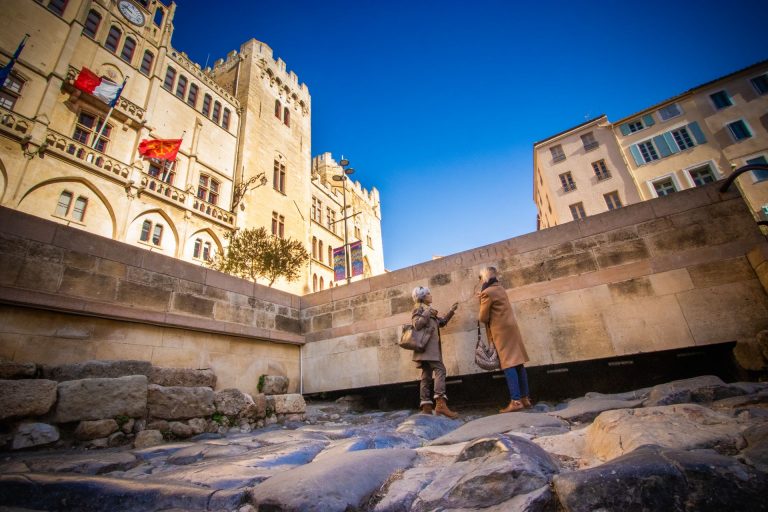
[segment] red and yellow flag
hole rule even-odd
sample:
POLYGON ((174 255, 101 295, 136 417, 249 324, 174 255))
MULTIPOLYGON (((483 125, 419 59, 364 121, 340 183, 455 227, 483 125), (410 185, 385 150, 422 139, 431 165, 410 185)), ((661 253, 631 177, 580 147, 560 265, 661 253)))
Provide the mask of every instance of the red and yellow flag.
POLYGON ((139 145, 139 152, 143 157, 152 158, 163 160, 175 160, 183 139, 157 140, 142 140, 139 145))

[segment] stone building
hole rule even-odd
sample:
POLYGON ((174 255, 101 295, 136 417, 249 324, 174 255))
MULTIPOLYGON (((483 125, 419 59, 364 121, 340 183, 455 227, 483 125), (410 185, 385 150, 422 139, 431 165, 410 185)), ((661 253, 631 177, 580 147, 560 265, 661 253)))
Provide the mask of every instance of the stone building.
MULTIPOLYGON (((768 124, 764 115, 768 108, 768 61, 764 61, 699 86, 612 123, 603 115, 534 144, 534 199, 538 212, 538 228, 545 228, 718 180, 730 174, 734 169, 749 164, 768 163, 768 124)), ((737 178, 737 184, 756 218, 765 219, 764 206, 768 206, 768 171, 752 171, 737 178)))
MULTIPOLYGON (((4 4, 4 15, 0 20, 0 62, 7 62, 26 33, 30 36, 10 77, 0 90, 0 205, 5 206, 200 265, 226 248, 225 234, 237 229, 265 227, 275 235, 300 240, 314 256, 297 282, 276 281, 276 287, 299 295, 347 282, 335 282, 325 248, 342 246, 345 240, 328 229, 328 217, 340 234, 343 221, 349 222, 350 242, 362 239, 367 276, 384 272, 378 191, 346 182, 347 203, 354 206, 342 216, 342 195, 329 186, 330 180, 316 179, 311 153, 311 98, 308 89, 264 43, 252 39, 206 70, 172 46, 173 20, 177 5, 156 0, 10 0, 4 4), (72 85, 83 67, 113 82, 126 84, 111 114, 108 105, 72 85), (176 161, 144 159, 137 150, 141 140, 183 139, 176 161), (312 204, 323 196, 323 216, 312 217, 312 204), (316 250, 322 239, 323 251, 316 250)), ((320 157, 330 173, 342 171, 327 152, 320 157)))

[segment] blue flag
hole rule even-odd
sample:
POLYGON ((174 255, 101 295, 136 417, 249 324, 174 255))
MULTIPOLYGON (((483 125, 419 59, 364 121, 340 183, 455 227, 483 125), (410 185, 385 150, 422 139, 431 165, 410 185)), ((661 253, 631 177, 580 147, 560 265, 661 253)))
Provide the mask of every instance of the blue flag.
POLYGON ((2 87, 9 76, 13 67, 25 45, 26 41, 29 36, 30 35, 26 34, 22 41, 21 41, 12 57, 8 63, 4 67, 0 68, 0 87, 2 87))

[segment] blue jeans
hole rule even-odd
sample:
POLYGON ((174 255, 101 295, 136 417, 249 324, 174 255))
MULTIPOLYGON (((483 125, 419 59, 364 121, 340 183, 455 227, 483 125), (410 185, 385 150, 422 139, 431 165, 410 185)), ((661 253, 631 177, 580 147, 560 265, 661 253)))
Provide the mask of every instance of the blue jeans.
POLYGON ((529 393, 527 374, 524 365, 521 364, 517 366, 505 369, 504 372, 507 382, 511 397, 514 400, 520 400, 521 396, 528 397, 529 393))

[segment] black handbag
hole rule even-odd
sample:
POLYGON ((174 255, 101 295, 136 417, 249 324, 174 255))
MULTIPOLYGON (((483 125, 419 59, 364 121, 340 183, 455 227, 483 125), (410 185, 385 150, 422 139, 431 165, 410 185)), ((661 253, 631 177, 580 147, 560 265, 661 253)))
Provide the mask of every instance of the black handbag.
POLYGON ((475 362, 481 369, 489 371, 500 370, 500 361, 495 346, 489 341, 487 344, 481 340, 481 334, 480 323, 478 320, 477 327, 477 342, 475 350, 475 362))

